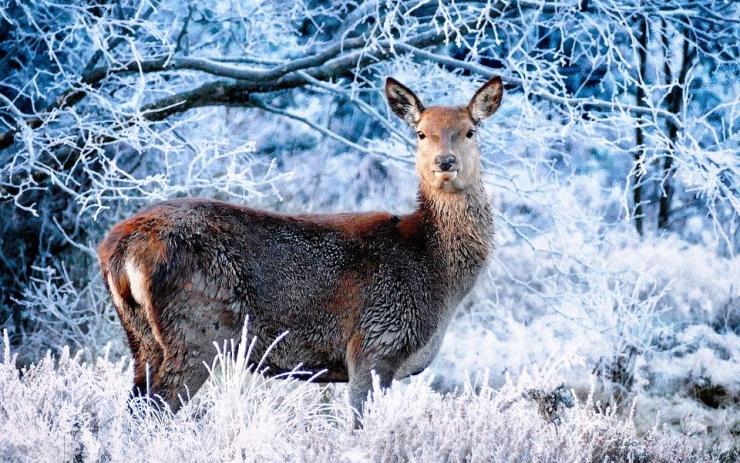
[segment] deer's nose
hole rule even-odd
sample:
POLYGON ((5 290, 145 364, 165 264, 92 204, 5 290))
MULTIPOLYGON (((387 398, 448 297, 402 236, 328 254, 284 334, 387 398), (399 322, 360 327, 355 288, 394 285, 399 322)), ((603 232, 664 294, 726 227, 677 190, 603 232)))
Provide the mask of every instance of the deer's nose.
POLYGON ((435 162, 441 171, 448 171, 452 168, 456 161, 455 156, 451 155, 440 155, 435 157, 435 162))

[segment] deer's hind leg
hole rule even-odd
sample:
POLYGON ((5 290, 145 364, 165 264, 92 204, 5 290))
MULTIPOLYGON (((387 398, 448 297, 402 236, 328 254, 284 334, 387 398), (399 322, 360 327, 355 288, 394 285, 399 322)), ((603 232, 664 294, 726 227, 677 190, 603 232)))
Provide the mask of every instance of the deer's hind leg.
POLYGON ((124 272, 111 272, 106 276, 105 281, 113 300, 117 312, 127 337, 134 364, 134 378, 131 396, 135 397, 147 394, 148 385, 147 381, 148 373, 150 374, 158 369, 163 359, 163 350, 161 345, 157 342, 143 308, 134 298, 131 291, 130 281, 124 272))
POLYGON ((164 357, 154 377, 153 391, 161 396, 174 413, 189 396, 195 395, 208 378, 209 372, 206 365, 210 365, 216 353, 214 342, 221 342, 227 339, 238 339, 243 322, 240 304, 227 302, 227 298, 218 297, 220 292, 207 288, 208 284, 196 274, 190 281, 185 283, 182 289, 173 293, 170 298, 160 309, 150 312, 160 317, 156 323, 161 327, 164 357))
POLYGON ((124 325, 124 328, 128 337, 134 363, 134 382, 131 394, 132 397, 139 397, 148 395, 151 384, 151 377, 161 366, 164 356, 163 346, 156 340, 146 319, 143 315, 141 307, 127 308, 125 310, 134 315, 129 319, 136 320, 124 325))
POLYGON ((174 337, 166 339, 166 352, 162 363, 154 376, 153 392, 160 396, 173 413, 178 411, 184 402, 192 396, 196 394, 208 378, 209 373, 206 365, 210 364, 213 354, 206 342, 195 342, 189 341, 184 338, 178 339, 174 337))

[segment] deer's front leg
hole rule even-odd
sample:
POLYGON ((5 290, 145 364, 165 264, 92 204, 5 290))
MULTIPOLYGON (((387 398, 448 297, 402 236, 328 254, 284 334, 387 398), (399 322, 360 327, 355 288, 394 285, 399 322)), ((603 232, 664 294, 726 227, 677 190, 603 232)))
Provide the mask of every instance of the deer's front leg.
POLYGON ((372 388, 372 372, 378 375, 380 387, 384 389, 390 386, 398 366, 392 359, 377 355, 363 346, 361 334, 355 334, 351 339, 347 349, 347 361, 349 376, 349 400, 353 413, 353 428, 357 429, 362 427, 363 408, 372 388))

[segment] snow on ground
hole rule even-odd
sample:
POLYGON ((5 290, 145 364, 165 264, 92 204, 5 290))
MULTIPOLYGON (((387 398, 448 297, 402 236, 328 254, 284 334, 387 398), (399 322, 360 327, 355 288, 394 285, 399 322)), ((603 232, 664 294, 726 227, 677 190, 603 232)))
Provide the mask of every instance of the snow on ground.
POLYGON ((131 376, 130 364, 126 360, 114 361, 105 355, 88 364, 65 350, 57 360, 49 356, 25 371, 18 372, 6 340, 0 372, 0 430, 0 460, 5 461, 322 461, 417 461, 421 462, 556 461, 712 461, 730 455, 703 446, 701 439, 685 438, 657 425, 641 433, 629 419, 596 402, 592 393, 581 401, 560 385, 560 369, 572 362, 566 361, 552 368, 533 369, 496 389, 487 386, 486 377, 464 385, 456 394, 439 394, 424 379, 418 377, 376 396, 368 406, 363 430, 352 431, 342 387, 328 387, 287 379, 269 379, 245 372, 245 350, 222 349, 214 364, 214 375, 203 390, 175 416, 159 411, 144 403, 134 403, 130 414, 126 402, 131 376))

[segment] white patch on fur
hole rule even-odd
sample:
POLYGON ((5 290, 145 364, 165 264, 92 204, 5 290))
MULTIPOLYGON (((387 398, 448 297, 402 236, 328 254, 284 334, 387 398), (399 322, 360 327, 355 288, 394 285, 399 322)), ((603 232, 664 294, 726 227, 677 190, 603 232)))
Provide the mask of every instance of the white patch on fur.
POLYGON ((147 295, 147 278, 132 259, 127 259, 125 263, 125 270, 128 277, 132 297, 142 306, 146 306, 148 298, 147 295))
POLYGON ((123 303, 124 303, 122 298, 117 287, 114 282, 113 278, 108 274, 108 286, 112 296, 115 307, 122 307, 123 303))
POLYGON ((148 321, 152 334, 162 349, 166 359, 168 355, 168 347, 164 342, 164 338, 159 326, 159 322, 155 314, 149 294, 149 281, 146 275, 140 268, 133 259, 130 258, 125 261, 125 268, 129 281, 131 294, 134 300, 140 305, 142 310, 148 321))

